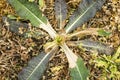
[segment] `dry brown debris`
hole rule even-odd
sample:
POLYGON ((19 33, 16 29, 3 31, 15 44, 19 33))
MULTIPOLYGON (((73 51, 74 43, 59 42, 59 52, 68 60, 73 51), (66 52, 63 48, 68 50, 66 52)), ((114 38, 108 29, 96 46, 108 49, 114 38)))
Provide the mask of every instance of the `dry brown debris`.
POLYGON ((0 22, 2 18, 2 16, 9 14, 14 14, 14 10, 12 8, 6 1, 7 0, 0 0, 0 22))

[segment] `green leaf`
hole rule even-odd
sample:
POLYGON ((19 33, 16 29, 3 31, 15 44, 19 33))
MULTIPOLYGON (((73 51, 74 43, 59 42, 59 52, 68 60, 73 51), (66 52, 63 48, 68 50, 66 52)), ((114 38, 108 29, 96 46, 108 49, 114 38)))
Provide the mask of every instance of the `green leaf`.
POLYGON ((26 0, 8 0, 8 1, 15 9, 18 14, 23 18, 30 20, 31 22, 34 26, 39 26, 41 23, 44 24, 42 23, 46 24, 47 22, 47 21, 46 17, 42 15, 42 13, 39 9, 37 5, 35 3, 29 2, 26 0))
MULTIPOLYGON (((112 58, 113 60, 117 60, 120 56, 120 46, 119 46, 116 52, 113 56, 112 58)), ((120 58, 118 61, 120 62, 120 58)))
POLYGON ((34 2, 36 0, 29 0, 29 2, 34 2))
POLYGON ((79 26, 80 26, 91 18, 94 17, 95 13, 96 15, 97 10, 100 10, 102 6, 105 1, 106 0, 82 0, 82 1, 78 7, 78 8, 73 14, 70 18, 68 24, 67 24, 65 29, 67 34, 68 33, 70 32, 79 26))
POLYGON ((71 80, 87 80, 87 79, 89 72, 85 66, 83 60, 72 52, 68 47, 66 44, 62 44, 64 45, 61 45, 61 47, 64 51, 68 60, 69 64, 69 69, 71 73, 70 72, 71 78, 71 80))
POLYGON ((39 5, 41 9, 45 7, 45 1, 43 0, 39 0, 39 5))
POLYGON ((98 67, 100 67, 105 68, 103 67, 108 68, 109 65, 107 61, 100 59, 95 60, 96 62, 96 64, 94 64, 98 67))
POLYGON ((57 19, 59 23, 58 24, 60 25, 57 25, 61 28, 64 27, 64 22, 67 16, 67 6, 65 0, 55 0, 55 6, 54 10, 55 8, 55 13, 56 19, 57 19))
POLYGON ((101 29, 97 31, 98 33, 98 35, 103 36, 108 36, 112 33, 110 32, 108 32, 102 29, 101 29))
POLYGON ((27 1, 29 0, 8 0, 8 1, 15 9, 18 14, 23 18, 30 20, 32 24, 33 25, 37 27, 39 27, 43 29, 48 32, 51 37, 54 38, 56 35, 56 33, 54 29, 52 28, 47 19, 42 13, 39 9, 39 7, 37 6, 38 5, 32 2, 27 1))
POLYGON ((83 60, 81 60, 83 59, 79 57, 76 64, 77 64, 77 66, 73 68, 71 68, 69 69, 71 73, 70 72, 71 78, 71 80, 87 80, 88 75, 89 77, 89 72, 85 65, 84 64, 83 60))
POLYGON ((19 73, 18 78, 20 80, 39 80, 42 76, 47 67, 47 65, 49 61, 49 60, 53 54, 53 53, 57 52, 55 50, 57 49, 55 48, 53 49, 48 53, 47 54, 42 52, 43 53, 41 53, 37 56, 35 57, 31 60, 30 61, 28 64, 28 66, 26 67, 19 73))
POLYGON ((13 19, 17 19, 17 17, 13 15, 7 15, 8 18, 13 19))

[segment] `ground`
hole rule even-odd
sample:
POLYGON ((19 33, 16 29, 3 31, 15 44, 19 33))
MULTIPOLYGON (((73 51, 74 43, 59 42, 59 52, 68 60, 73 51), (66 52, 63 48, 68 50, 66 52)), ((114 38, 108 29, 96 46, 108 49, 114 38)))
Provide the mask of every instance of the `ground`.
MULTIPOLYGON (((45 44, 46 41, 50 41, 48 34, 45 31, 45 35, 43 38, 42 36, 38 38, 34 37, 35 38, 25 38, 13 32, 9 31, 9 29, 6 25, 2 20, 2 17, 7 15, 10 14, 15 14, 15 12, 13 8, 5 1, 7 0, 1 0, 0 3, 0 80, 17 80, 17 75, 21 70, 24 66, 26 66, 29 60, 33 57, 40 53, 43 49, 43 46, 41 45, 45 44)), ((86 27, 103 28, 108 31, 112 32, 112 34, 108 37, 89 36, 83 38, 89 38, 96 41, 100 41, 108 44, 115 48, 115 52, 120 45, 120 2, 119 0, 107 0, 106 2, 100 11, 98 11, 94 18, 93 18, 83 25, 82 28, 86 27)), ((50 60, 48 67, 45 73, 44 72, 43 80, 70 80, 70 78, 68 68, 68 63, 64 53, 60 52, 57 52, 54 57, 50 60)), ((95 64, 90 62, 91 60, 93 61, 95 60, 92 54, 89 54, 89 52, 85 52, 80 50, 73 47, 70 48, 76 53, 80 55, 84 60, 87 67, 90 71, 90 75, 89 79, 92 80, 105 80, 103 79, 102 79, 101 75, 102 73, 100 68, 95 67, 95 64)), ((53 27, 57 30, 56 20, 55 19, 53 7, 54 6, 53 4, 54 0, 49 0, 51 1, 45 0, 46 6, 44 12, 44 13, 48 18, 53 27)), ((69 10, 72 9, 74 10, 77 7, 78 3, 82 0, 66 0, 69 6, 69 10)), ((37 30, 32 27, 31 28, 32 30, 30 31, 37 30)), ((81 29, 76 29, 79 30, 81 29)))

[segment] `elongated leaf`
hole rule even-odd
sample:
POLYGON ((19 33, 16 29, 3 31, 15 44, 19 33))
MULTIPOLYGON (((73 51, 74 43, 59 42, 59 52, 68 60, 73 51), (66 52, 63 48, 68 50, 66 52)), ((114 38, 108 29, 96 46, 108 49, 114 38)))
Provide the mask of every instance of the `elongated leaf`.
POLYGON ((98 29, 98 34, 101 36, 108 36, 112 33, 110 32, 108 32, 102 29, 100 29, 99 31, 98 29))
POLYGON ((67 6, 65 0, 55 0, 55 14, 56 18, 58 21, 60 25, 58 26, 62 28, 64 25, 65 24, 62 24, 65 20, 67 16, 67 6))
POLYGON ((22 70, 18 76, 18 79, 21 80, 39 80, 42 76, 47 67, 48 62, 51 57, 53 54, 53 53, 57 52, 54 50, 57 48, 53 48, 55 49, 51 50, 51 52, 47 53, 47 54, 42 52, 42 53, 39 54, 39 55, 35 57, 29 62, 27 67, 22 70))
POLYGON ((3 18, 2 16, 2 20, 4 24, 8 27, 9 31, 10 31, 17 34, 18 35, 23 36, 21 37, 30 38, 31 37, 37 39, 43 38, 41 37, 48 35, 43 32, 39 30, 35 31, 37 30, 33 31, 32 32, 29 28, 29 27, 28 23, 20 21, 17 21, 16 18, 12 18, 12 19, 4 16, 3 18))
POLYGON ((70 18, 68 24, 67 24, 65 29, 67 34, 68 33, 70 32, 79 26, 80 26, 85 22, 89 20, 90 18, 94 17, 95 14, 97 10, 101 9, 102 6, 105 1, 106 0, 82 0, 82 1, 78 7, 78 8, 73 14, 70 18))
POLYGON ((14 7, 17 13, 23 18, 30 20, 31 22, 34 26, 38 26, 42 23, 43 23, 47 24, 47 20, 45 16, 43 16, 41 11, 40 11, 38 7, 35 3, 29 2, 26 0, 8 0, 10 4, 14 7))
POLYGON ((42 13, 39 9, 39 7, 34 3, 30 2, 27 0, 7 0, 15 9, 18 14, 23 18, 30 20, 33 25, 37 27, 39 27, 43 29, 49 33, 52 38, 54 38, 56 35, 56 33, 49 23, 47 19, 42 13))
POLYGON ((98 32, 99 28, 87 28, 87 29, 80 31, 74 32, 70 34, 69 33, 67 37, 70 38, 74 37, 75 36, 79 37, 79 38, 83 36, 90 35, 98 35, 98 32))
POLYGON ((89 72, 85 65, 84 64, 84 60, 83 62, 82 58, 79 57, 76 63, 78 65, 76 67, 72 68, 69 69, 71 73, 70 76, 71 74, 71 80, 87 80, 88 75, 89 77, 89 72), (78 71, 79 71, 79 72, 78 73, 78 71))
POLYGON ((72 40, 69 44, 69 45, 78 46, 80 47, 78 48, 86 48, 87 50, 88 51, 97 50, 99 54, 100 53, 108 55, 110 55, 114 53, 114 49, 111 47, 109 45, 98 42, 89 40, 83 40, 79 41, 73 41, 72 43, 72 40))
POLYGON ((64 44, 61 46, 65 53, 67 57, 69 64, 69 69, 71 73, 70 72, 71 78, 71 80, 87 80, 87 78, 89 74, 89 72, 85 66, 83 60, 79 57, 74 54, 67 46, 68 45, 64 44))
MULTIPOLYGON (((30 26, 28 24, 23 22, 17 21, 13 19, 10 19, 6 17, 2 17, 2 20, 6 26, 8 26, 8 27, 10 31, 15 33, 19 35, 21 35, 19 31, 19 28, 23 28, 26 29, 30 26), (10 25, 8 25, 8 24, 9 24, 10 25)), ((23 30, 23 32, 24 32, 24 31, 23 30)))

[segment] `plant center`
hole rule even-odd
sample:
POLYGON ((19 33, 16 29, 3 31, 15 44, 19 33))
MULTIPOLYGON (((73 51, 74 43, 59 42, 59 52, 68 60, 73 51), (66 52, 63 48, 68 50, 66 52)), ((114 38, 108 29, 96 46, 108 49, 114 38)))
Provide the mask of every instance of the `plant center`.
POLYGON ((60 45, 64 43, 65 41, 65 35, 58 35, 57 37, 56 35, 55 42, 59 45, 60 45))

